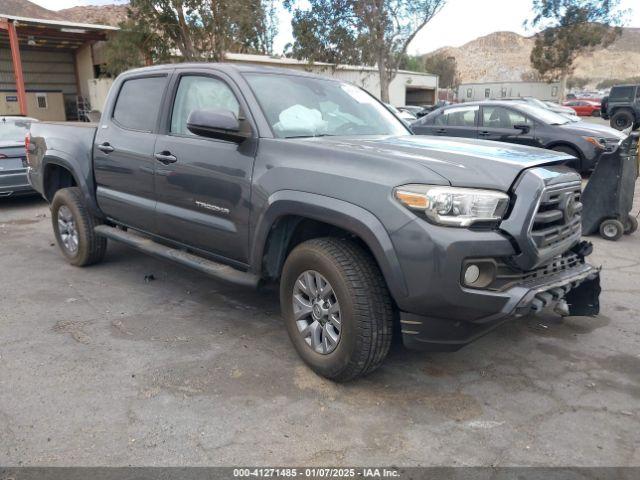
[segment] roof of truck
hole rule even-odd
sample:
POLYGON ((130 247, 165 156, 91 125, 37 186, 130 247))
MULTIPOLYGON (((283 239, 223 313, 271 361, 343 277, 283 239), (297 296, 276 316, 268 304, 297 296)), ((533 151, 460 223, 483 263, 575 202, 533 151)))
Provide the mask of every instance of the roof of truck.
POLYGON ((210 68, 225 72, 244 73, 277 73, 281 74, 301 76, 325 80, 341 82, 341 80, 296 69, 291 69, 253 64, 244 64, 220 62, 193 62, 191 63, 165 64, 139 68, 127 71, 126 74, 144 72, 148 71, 151 72, 160 70, 177 69, 205 69, 210 68))

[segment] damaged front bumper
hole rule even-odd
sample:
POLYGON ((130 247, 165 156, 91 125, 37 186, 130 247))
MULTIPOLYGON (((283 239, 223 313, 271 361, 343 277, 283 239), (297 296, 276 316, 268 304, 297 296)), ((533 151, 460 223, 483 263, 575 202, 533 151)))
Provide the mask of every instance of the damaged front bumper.
MULTIPOLYGON (((484 318, 465 321, 431 317, 404 312, 400 313, 402 336, 405 346, 412 349, 436 351, 451 351, 456 350, 482 336, 506 321, 528 315, 536 315, 546 312, 554 312, 561 315, 590 316, 599 314, 600 276, 600 269, 584 262, 574 267, 548 275, 516 284, 504 291, 500 292, 501 296, 507 295, 508 300, 500 311, 484 318)), ((591 252, 591 244, 582 241, 574 250, 582 259, 591 252)), ((492 292, 487 292, 487 297, 491 296, 492 292)))

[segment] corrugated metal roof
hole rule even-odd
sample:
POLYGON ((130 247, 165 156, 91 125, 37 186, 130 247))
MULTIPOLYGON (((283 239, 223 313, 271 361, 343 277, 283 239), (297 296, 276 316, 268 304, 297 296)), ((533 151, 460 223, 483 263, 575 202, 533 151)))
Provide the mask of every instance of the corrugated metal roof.
POLYGON ((106 25, 90 24, 62 21, 43 19, 30 18, 4 14, 0 13, 0 18, 16 21, 22 23, 36 26, 39 25, 43 25, 53 27, 82 29, 96 31, 105 31, 103 30, 116 31, 120 29, 117 27, 106 25))

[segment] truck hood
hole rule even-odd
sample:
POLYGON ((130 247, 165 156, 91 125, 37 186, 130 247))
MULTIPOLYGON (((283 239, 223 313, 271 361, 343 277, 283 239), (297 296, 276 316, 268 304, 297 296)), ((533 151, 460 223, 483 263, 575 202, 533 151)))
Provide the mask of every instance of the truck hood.
POLYGON ((483 188, 488 188, 507 191, 521 172, 526 169, 537 166, 562 163, 573 158, 570 155, 543 149, 493 141, 447 137, 435 137, 415 135, 393 136, 326 137, 307 139, 316 142, 320 142, 326 147, 336 149, 336 156, 350 151, 396 160, 419 163, 449 181, 450 185, 483 188))

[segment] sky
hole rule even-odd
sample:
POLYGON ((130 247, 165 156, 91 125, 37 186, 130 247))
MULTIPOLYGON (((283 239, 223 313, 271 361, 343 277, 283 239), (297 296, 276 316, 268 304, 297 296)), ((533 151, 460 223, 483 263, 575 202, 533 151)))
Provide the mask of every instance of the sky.
MULTIPOLYGON (((409 54, 424 54, 445 46, 458 47, 478 37, 497 31, 509 31, 531 36, 535 31, 524 29, 523 21, 532 17, 531 8, 531 0, 448 0, 445 6, 416 37, 409 47, 409 54)), ((128 2, 120 0, 30 0, 53 11, 78 5, 98 5, 128 2)), ((281 53, 285 45, 292 41, 290 14, 283 9, 279 9, 279 33, 275 41, 274 48, 276 53, 281 53)), ((621 0, 621 6, 625 9, 632 9, 625 26, 640 28, 640 4, 635 0, 621 0), (636 9, 631 7, 637 4, 636 9)))

